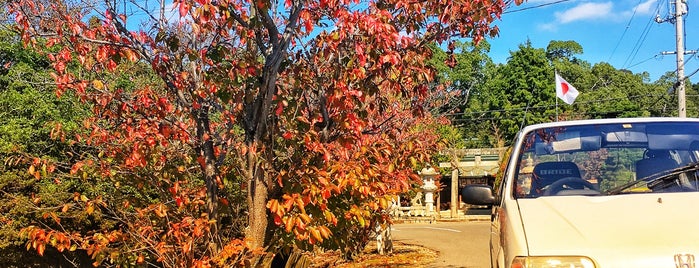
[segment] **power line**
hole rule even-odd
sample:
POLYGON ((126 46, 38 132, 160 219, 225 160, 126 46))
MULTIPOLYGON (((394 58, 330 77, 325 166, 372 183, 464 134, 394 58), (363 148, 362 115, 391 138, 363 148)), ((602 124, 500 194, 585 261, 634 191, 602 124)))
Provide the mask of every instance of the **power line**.
MULTIPOLYGON (((694 50, 687 50, 686 52, 692 52, 690 56, 685 60, 683 62, 681 66, 683 67, 685 67, 687 63, 688 62, 692 60, 696 55, 699 50, 699 48, 698 48, 694 50)), ((673 72, 673 73, 677 73, 679 70, 680 65, 679 67, 678 65, 673 72)), ((671 54, 673 53, 662 53, 660 54, 665 55, 671 54)), ((685 53, 687 54, 689 53, 685 53)))
MULTIPOLYGON (((648 106, 644 107, 644 109, 636 110, 615 110, 593 111, 575 111, 576 115, 590 116, 591 115, 616 114, 627 112, 633 112, 655 110, 663 110, 667 107, 667 103, 661 102, 656 102, 648 106)), ((510 113, 503 113, 506 115, 501 115, 486 117, 464 118, 454 118, 450 120, 453 122, 462 122, 483 121, 499 119, 499 120, 506 119, 516 120, 521 119, 521 114, 509 115, 510 113)), ((691 96, 698 97, 699 95, 693 95, 691 96)), ((520 109, 514 109, 515 111, 520 109)), ((550 115, 553 116, 553 114, 550 115)))
POLYGON ((627 58, 622 66, 628 66, 626 65, 633 61, 646 39, 650 31, 650 27, 654 21, 654 18, 651 18, 646 25, 638 39, 635 44, 631 52, 627 58))
MULTIPOLYGON (((452 116, 473 115, 500 112, 506 113, 523 111, 526 109, 530 110, 534 110, 549 109, 557 106, 553 104, 551 105, 539 105, 533 106, 523 107, 504 109, 496 109, 492 110, 480 111, 465 113, 449 113, 443 114, 446 116, 452 116)), ((663 97, 668 95, 662 94, 648 94, 644 95, 634 95, 625 97, 615 98, 609 98, 601 100, 592 100, 583 102, 581 101, 577 101, 576 104, 592 104, 599 103, 602 101, 608 102, 622 100, 631 100, 639 98, 648 97, 663 97)), ((658 103, 657 101, 652 103, 658 103)))
MULTIPOLYGON (((622 34, 614 48, 607 61, 611 61, 611 59, 615 53, 624 37, 630 27, 632 21, 635 16, 636 13, 638 8, 643 0, 639 0, 638 4, 636 5, 630 18, 622 34)), ((656 9, 656 14, 659 9, 659 3, 656 9)))
MULTIPOLYGON (((657 103, 650 107, 646 107, 644 110, 616 110, 594 111, 576 111, 574 115, 580 115, 584 117, 597 115, 620 114, 626 112, 633 112, 653 110, 655 109, 660 110, 664 109, 666 107, 664 103, 657 103)), ((459 118, 451 119, 452 122, 468 122, 481 121, 509 119, 510 120, 517 120, 521 119, 521 115, 515 115, 511 116, 497 116, 489 117, 467 118, 459 118)), ((553 113, 551 116, 555 116, 553 113)))
POLYGON ((628 66, 629 67, 625 67, 628 69, 644 63, 652 59, 658 59, 658 56, 662 55, 660 53, 652 56, 651 57, 636 63, 628 66))
POLYGON ((573 1, 571 0, 559 0, 557 1, 551 2, 529 7, 527 7, 515 10, 507 11, 502 12, 502 14, 505 14, 519 12, 537 8, 539 8, 547 6, 561 3, 566 2, 573 1))
POLYGON ((687 79, 692 76, 698 72, 699 72, 699 69, 697 69, 690 74, 685 77, 685 79, 687 79))

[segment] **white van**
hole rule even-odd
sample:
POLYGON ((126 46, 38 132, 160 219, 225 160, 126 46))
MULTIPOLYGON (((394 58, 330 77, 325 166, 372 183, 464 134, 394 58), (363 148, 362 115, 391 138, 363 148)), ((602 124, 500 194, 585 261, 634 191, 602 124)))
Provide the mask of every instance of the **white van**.
POLYGON ((546 123, 526 127, 517 136, 508 162, 495 194, 490 186, 473 184, 462 189, 462 199, 468 204, 492 206, 490 249, 492 267, 518 267, 584 268, 601 267, 696 268, 695 256, 699 253, 699 176, 699 119, 673 118, 636 118, 632 119, 603 119, 546 123))

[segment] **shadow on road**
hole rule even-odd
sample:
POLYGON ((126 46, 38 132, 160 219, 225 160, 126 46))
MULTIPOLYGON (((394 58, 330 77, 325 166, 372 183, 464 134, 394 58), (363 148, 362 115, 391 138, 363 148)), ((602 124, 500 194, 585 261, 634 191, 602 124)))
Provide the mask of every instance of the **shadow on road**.
POLYGON ((491 209, 486 207, 466 207, 464 210, 464 214, 467 215, 491 215, 491 209))

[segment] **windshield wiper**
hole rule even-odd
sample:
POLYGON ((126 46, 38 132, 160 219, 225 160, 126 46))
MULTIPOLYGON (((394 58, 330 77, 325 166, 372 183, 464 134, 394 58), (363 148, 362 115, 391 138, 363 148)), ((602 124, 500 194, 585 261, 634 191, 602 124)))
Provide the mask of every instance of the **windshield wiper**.
POLYGON ((672 178, 677 175, 690 171, 694 171, 699 170, 699 162, 692 162, 684 166, 650 175, 639 180, 633 181, 620 186, 609 190, 604 193, 610 195, 618 194, 631 187, 641 182, 645 182, 650 188, 660 182, 669 178, 672 178))

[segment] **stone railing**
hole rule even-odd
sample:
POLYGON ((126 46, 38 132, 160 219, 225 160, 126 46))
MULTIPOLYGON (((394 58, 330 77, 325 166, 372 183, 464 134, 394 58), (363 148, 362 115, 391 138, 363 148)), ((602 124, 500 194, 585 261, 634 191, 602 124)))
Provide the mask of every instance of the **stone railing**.
POLYGON ((392 216, 399 217, 423 216, 427 216, 427 210, 425 206, 419 205, 414 205, 416 206, 402 207, 398 207, 393 210, 391 214, 392 216))
POLYGON ((399 200, 394 200, 392 203, 391 208, 389 208, 389 214, 394 217, 406 217, 425 216, 429 216, 429 210, 427 206, 423 205, 423 194, 419 191, 416 196, 410 200, 411 206, 400 206, 399 200))

